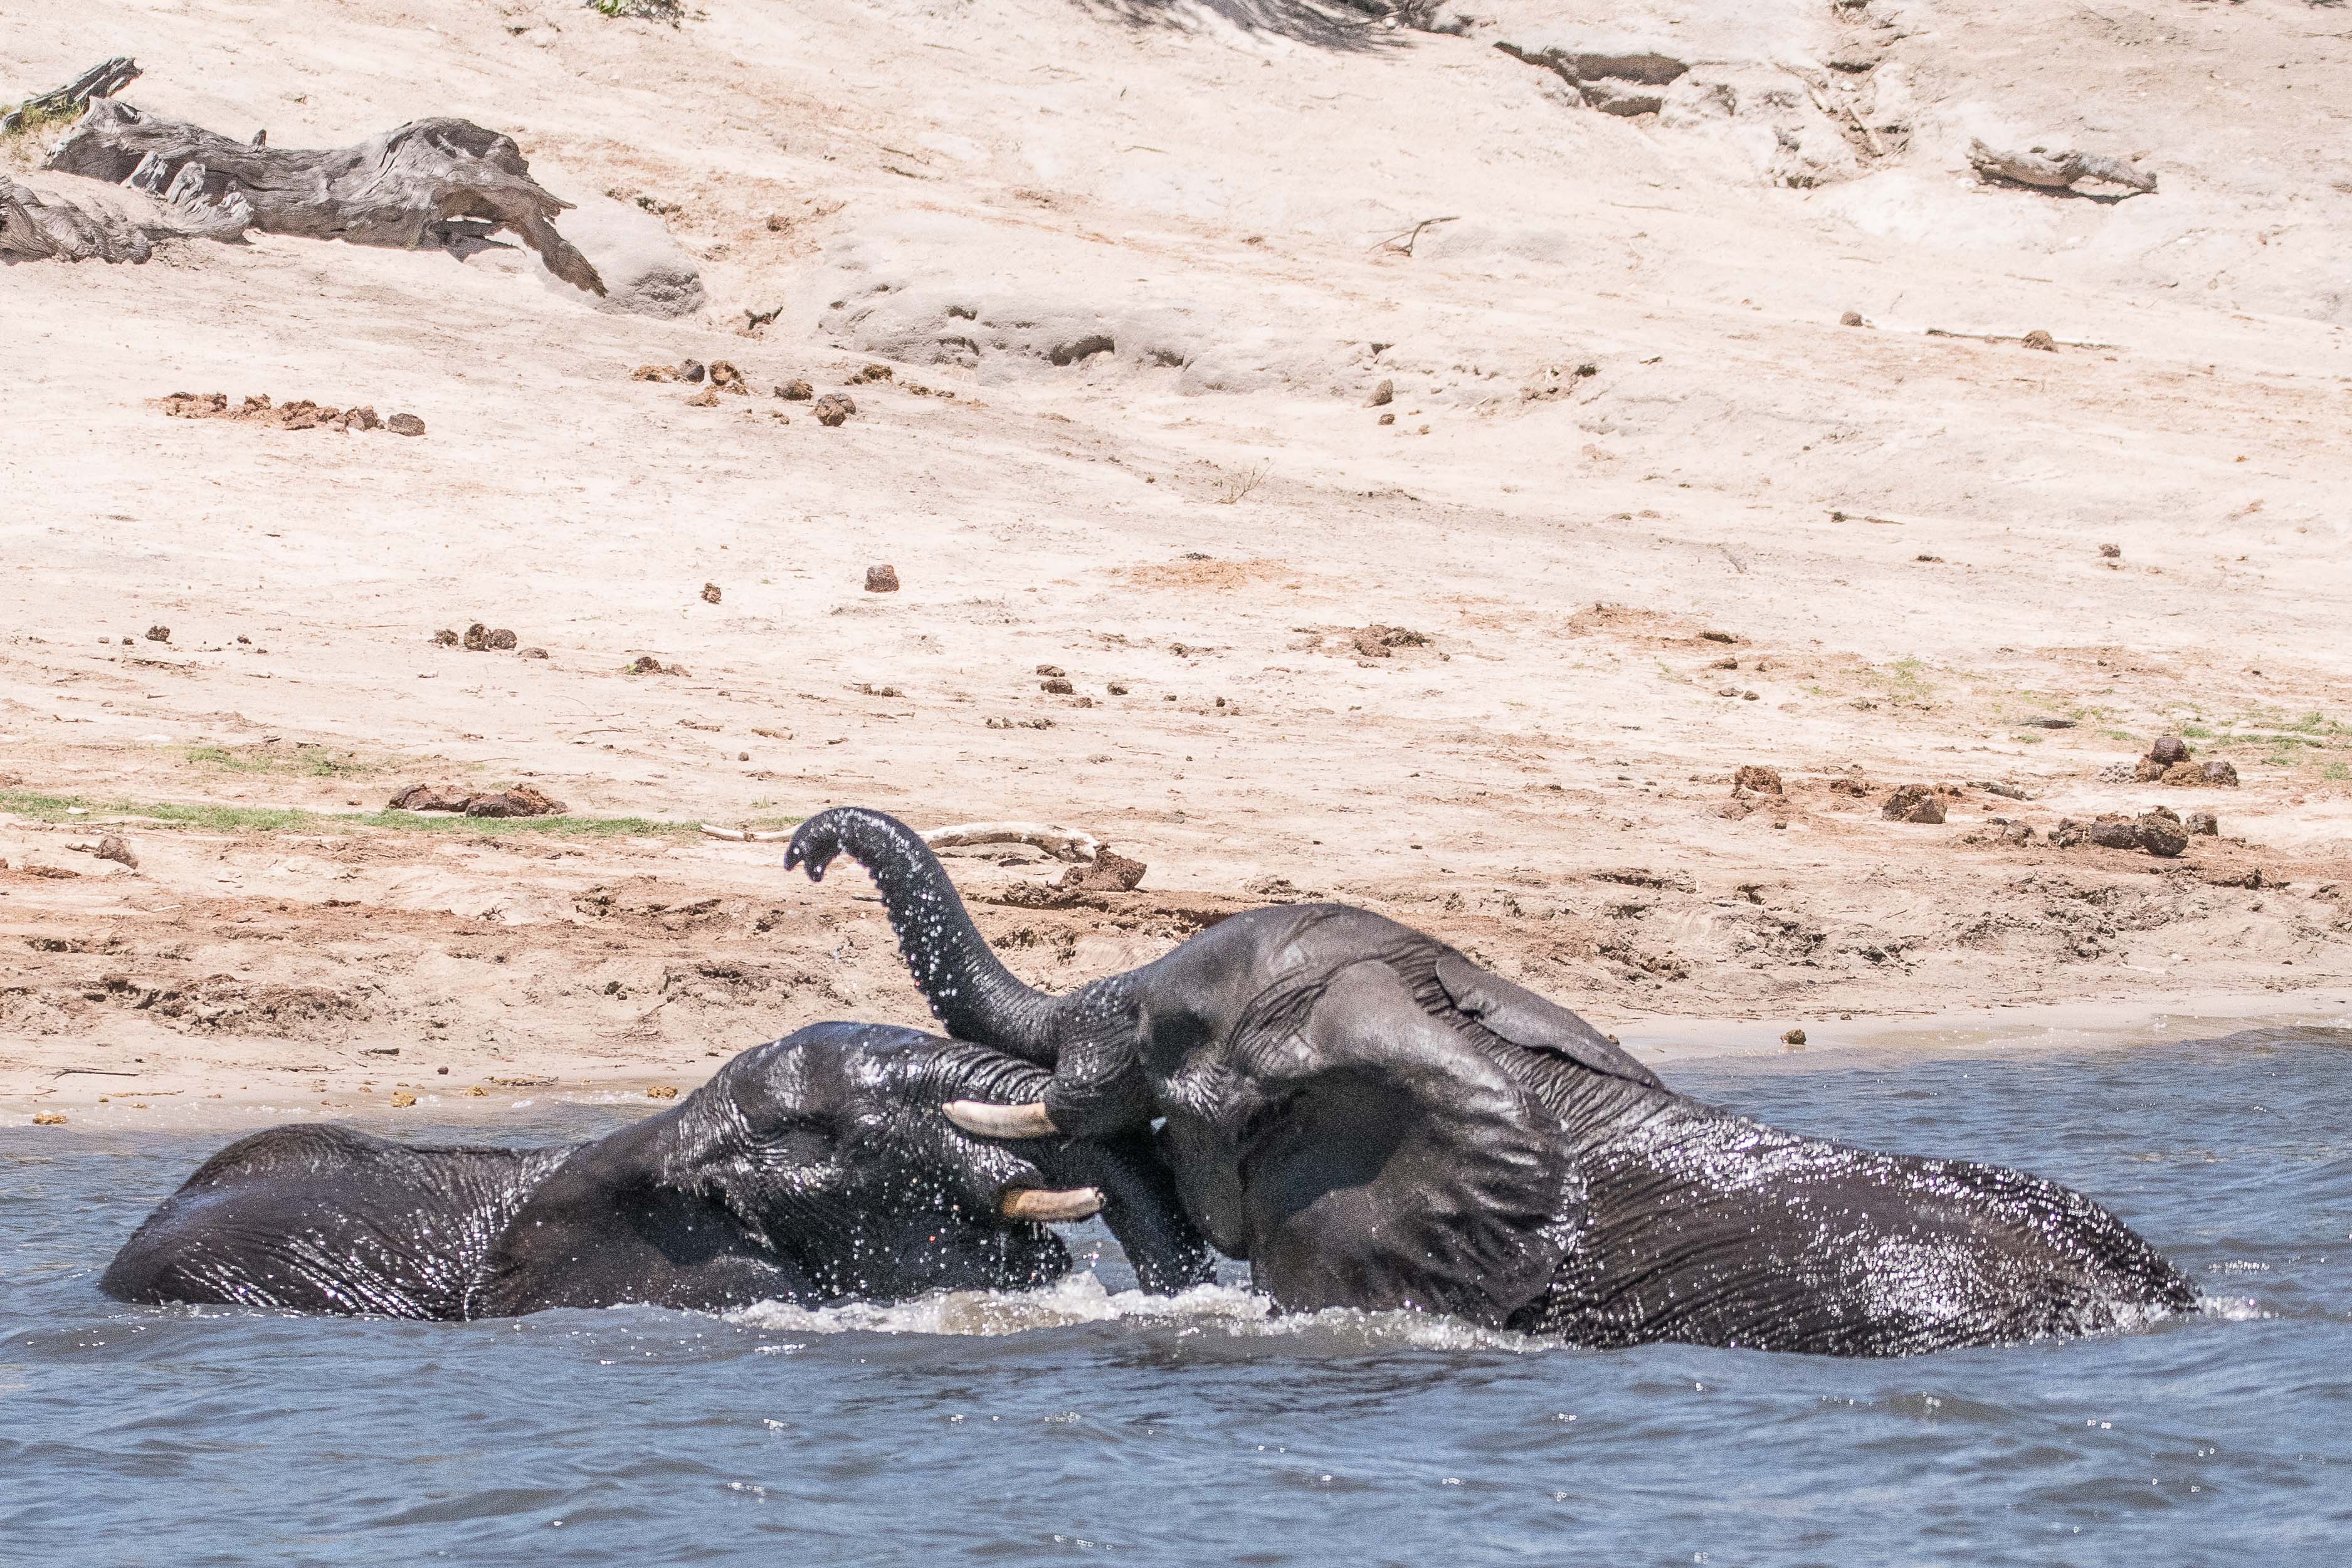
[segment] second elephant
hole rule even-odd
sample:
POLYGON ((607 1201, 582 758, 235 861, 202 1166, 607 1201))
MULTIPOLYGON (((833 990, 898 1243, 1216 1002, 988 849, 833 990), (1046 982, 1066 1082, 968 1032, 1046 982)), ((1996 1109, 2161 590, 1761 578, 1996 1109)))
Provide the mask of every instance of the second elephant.
POLYGON ((1055 1070, 1040 1101, 948 1105, 967 1129, 997 1137, 1133 1137, 1153 1124, 1190 1218, 1285 1308, 1423 1308, 1601 1346, 1664 1340, 1841 1354, 1891 1354, 2074 1335, 2123 1327, 2195 1303, 2189 1281, 2115 1215, 2070 1188, 2002 1166, 1877 1153, 1788 1133, 1676 1094, 1584 1021, 1423 934, 1364 910, 1328 904, 1262 909, 1230 918, 1152 963, 1053 998, 1021 984, 989 951, 936 859, 907 826, 877 811, 835 808, 802 825, 786 855, 815 875, 845 852, 874 874, 915 979, 951 1032, 1055 1070))

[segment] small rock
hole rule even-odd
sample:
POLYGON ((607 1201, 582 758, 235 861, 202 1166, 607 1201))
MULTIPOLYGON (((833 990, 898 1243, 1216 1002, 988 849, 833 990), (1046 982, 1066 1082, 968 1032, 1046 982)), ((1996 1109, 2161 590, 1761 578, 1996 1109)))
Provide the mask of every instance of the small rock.
POLYGON ((674 382, 678 378, 675 367, 653 364, 645 364, 637 367, 632 373, 630 380, 640 382, 674 382))
POLYGON ((2240 782, 2237 771, 2232 764, 2225 760, 2212 759, 2203 763, 2201 769, 2205 784, 2209 787, 2237 788, 2240 782))
POLYGON ((1113 695, 1128 695, 1129 689, 1126 685, 1116 683, 1111 683, 1107 685, 1108 694, 1113 695))
POLYGON ((888 564, 871 565, 866 569, 864 587, 866 591, 877 593, 899 591, 900 582, 894 566, 888 564))
POLYGON ((468 800, 464 809, 467 816, 481 818, 515 818, 565 814, 567 807, 533 787, 519 785, 508 790, 475 796, 468 800))
POLYGON ((545 647, 532 646, 519 650, 518 657, 525 659, 546 660, 550 656, 545 647))
POLYGON ((868 363, 851 378, 854 382, 888 382, 894 380, 894 373, 891 368, 881 363, 868 363))
POLYGON ((1782 1043, 1792 1046, 1804 1046, 1807 1042, 1806 1031, 1801 1028, 1793 1028, 1784 1032, 1781 1038, 1782 1043))
POLYGON ((2119 559, 2122 555, 2120 545, 2113 543, 2104 543, 2099 546, 2099 554, 2103 559, 2119 559))
POLYGON ((65 1114, 54 1113, 36 1113, 31 1119, 31 1124, 38 1126, 50 1126, 64 1125, 68 1124, 68 1118, 65 1114))
POLYGON ((2078 847, 2088 841, 2088 831, 2084 825, 2072 819, 2063 819, 2050 832, 2050 842, 2053 847, 2062 848, 2078 847))
POLYGON ((2057 345, 2052 334, 2045 330, 2037 329, 2027 332, 2021 340, 2022 347, 2043 351, 2056 352, 2057 345))
POLYGON ((1739 663, 1736 657, 1725 657, 1713 662, 1708 668, 1719 670, 1737 670, 1739 663))
POLYGON ((1052 695, 1071 695, 1075 693, 1075 685, 1066 678, 1054 677, 1041 681, 1040 685, 1043 691, 1052 695))
POLYGON ((806 380, 793 379, 774 386, 775 397, 788 401, 808 401, 814 395, 813 386, 806 380))
POLYGON ((2168 786, 2184 787, 2201 786, 2206 781, 2202 766, 2193 761, 2183 760, 2174 763, 2163 770, 2160 780, 2168 786))
POLYGON ((689 383, 700 383, 705 380, 707 372, 706 368, 700 361, 689 359, 680 362, 677 370, 677 378, 689 383))
POLYGON ((2171 812, 2159 809, 2141 814, 2135 825, 2139 844, 2150 854, 2165 858, 2177 857, 2187 849, 2188 836, 2182 825, 2171 812))
POLYGON ((711 386, 720 392, 737 395, 749 395, 751 390, 740 373, 729 361, 711 361, 707 370, 711 386))
POLYGON ((675 1100, 679 1092, 676 1086, 661 1084, 648 1086, 646 1092, 646 1096, 650 1099, 664 1100, 675 1100))
POLYGON ((1706 630, 1698 633, 1702 640, 1721 643, 1735 643, 1738 640, 1735 634, 1726 632, 1715 630, 1706 630))
POLYGON ((488 651, 489 630, 485 623, 478 622, 469 624, 462 638, 462 644, 467 651, 488 651))
POLYGON ((626 667, 626 673, 636 674, 656 674, 683 676, 688 673, 681 664, 665 664, 655 656, 648 654, 640 656, 626 667))
POLYGON ((1368 399, 1365 407, 1382 407, 1393 402, 1394 392, 1393 380, 1384 379, 1375 387, 1368 399))
POLYGON ((2011 821, 2000 824, 2000 837, 2003 841, 2013 844, 2029 844, 2033 839, 2033 830, 2025 823, 2011 821))
POLYGON ((2193 836, 2218 836, 2218 817, 2210 810, 2195 810, 2187 814, 2182 824, 2185 831, 2193 836))
POLYGON ((384 428, 391 433, 404 436, 421 437, 426 434, 425 423, 419 417, 408 413, 394 413, 384 421, 384 428))
POLYGON ((1775 768, 1759 765, 1744 765, 1737 772, 1734 782, 1734 794, 1748 791, 1782 795, 1784 791, 1782 780, 1775 768))
POLYGON ((405 1091, 394 1091, 389 1099, 392 1108, 397 1109, 414 1106, 416 1103, 416 1096, 412 1092, 405 1091))
POLYGON ((1378 421, 1379 425, 1389 426, 1395 424, 1395 416, 1393 413, 1382 413, 1378 421))
POLYGON ((1940 824, 1946 821, 1945 811, 1934 790, 1927 786, 1915 784, 1899 788, 1893 791, 1882 805, 1882 815, 1888 820, 1922 824, 1940 824))
POLYGON ((1059 677, 1066 674, 1066 671, 1059 665, 1049 664, 1042 664, 1036 666, 1034 673, 1040 676, 1052 677, 1059 677))
POLYGON ((814 401, 813 411, 820 423, 828 427, 838 427, 857 413, 855 402, 845 393, 828 393, 814 401))
POLYGON ((706 386, 698 392, 688 395, 682 401, 686 406, 701 408, 715 407, 718 402, 718 393, 715 389, 706 386))
POLYGON ((171 636, 171 630, 166 626, 156 624, 147 629, 143 635, 147 641, 168 643, 171 636))
POLYGON ((740 762, 749 762, 751 758, 749 752, 739 752, 737 760, 740 762))
POLYGON ((2147 757, 2142 757, 2133 766, 2133 782, 2160 782, 2168 770, 2168 765, 2147 757))
POLYGON ((344 422, 347 429, 370 431, 383 428, 383 422, 371 406, 362 405, 345 412, 344 422))
POLYGON ((485 647, 490 651, 510 651, 518 645, 517 634, 510 629, 499 628, 489 631, 485 641, 485 647))
POLYGON ((2164 736, 2154 741, 2147 754, 2152 759, 2168 766, 2188 759, 2190 754, 2185 740, 2176 736, 2164 736))
POLYGON ((98 858, 114 862, 136 872, 140 862, 135 853, 121 837, 110 834, 101 837, 94 852, 98 858))
POLYGON ((1859 328, 1864 326, 1864 320, 1860 312, 1849 309, 1843 312, 1840 318, 1840 326, 1849 328, 1859 328))
POLYGON ((459 633, 452 629, 445 628, 436 632, 432 640, 436 645, 446 646, 455 646, 459 644, 460 639, 459 633))
POLYGON ((707 581, 701 591, 700 597, 704 602, 714 604, 721 603, 722 591, 716 583, 707 581))
POLYGON ((2087 832, 2091 842, 2105 847, 2117 849, 2131 849, 2139 847, 2139 833, 2137 824, 2130 819, 2105 815, 2088 825, 2087 832))

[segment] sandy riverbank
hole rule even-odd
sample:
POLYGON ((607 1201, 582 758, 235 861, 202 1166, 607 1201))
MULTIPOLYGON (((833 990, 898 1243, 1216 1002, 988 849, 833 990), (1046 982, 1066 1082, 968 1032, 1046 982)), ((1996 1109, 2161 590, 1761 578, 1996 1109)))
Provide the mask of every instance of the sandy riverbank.
MULTIPOLYGON (((1436 932, 1635 1041, 1745 1049, 1985 1030, 2154 1031, 2157 1018, 2341 1019, 2352 976, 2352 375, 2336 250, 2352 220, 2334 137, 2347 45, 2299 5, 2036 20, 2047 48, 2021 62, 1995 5, 1771 10, 1751 50, 1829 62, 1871 136, 1754 142, 1768 91, 1712 120, 1597 112, 1496 43, 1594 23, 1571 5, 1504 15, 1457 37, 1184 10, 1120 19, 1086 6, 722 8, 675 29, 522 4, 452 14, 373 1, 241 12, 233 52, 205 5, 166 15, 98 0, 24 39, 7 78, 29 89, 124 51, 148 65, 132 101, 282 145, 341 143, 430 112, 511 130, 559 193, 655 210, 709 287, 707 308, 675 321, 594 312, 509 252, 467 260, 292 240, 172 246, 147 266, 9 267, 0 674, 0 1108, 128 1119, 105 1083, 189 1103, 355 1105, 406 1084, 690 1082, 731 1051, 824 1016, 923 1020, 863 883, 786 878, 777 847, 706 841, 696 821, 786 823, 832 802, 879 805, 920 824, 1021 817, 1089 830, 1150 867, 1140 891, 1060 905, 1031 890, 1063 869, 1030 852, 954 857, 985 927, 1028 978, 1057 989, 1149 956, 1234 907, 1317 895, 1356 901, 1436 932), (1978 184, 1965 143, 1992 134, 2149 149, 2162 189, 2115 202, 1978 184), (423 438, 170 419, 152 400, 208 390, 416 411, 423 438), (859 415, 837 429, 766 394, 701 408, 631 368, 694 359, 855 392, 859 415), (381 813, 415 781, 541 787, 572 816, 520 828, 381 813), (2179 858, 2048 841, 2057 822, 2163 806, 2221 818, 2179 858), (2235 789, 2108 781, 2163 734, 2236 768, 2235 789), (1941 824, 1888 821, 1888 793, 1944 786, 1941 824), (436 644, 478 620, 548 657, 436 644), (2044 328, 2061 348, 1927 335, 2044 328), (1747 765, 1777 769, 1780 793, 1735 790, 1747 765), (113 833, 137 869, 77 851, 113 833)), ((1706 33, 1694 80, 1749 47, 1696 5, 1646 8, 1643 25, 1706 33)))

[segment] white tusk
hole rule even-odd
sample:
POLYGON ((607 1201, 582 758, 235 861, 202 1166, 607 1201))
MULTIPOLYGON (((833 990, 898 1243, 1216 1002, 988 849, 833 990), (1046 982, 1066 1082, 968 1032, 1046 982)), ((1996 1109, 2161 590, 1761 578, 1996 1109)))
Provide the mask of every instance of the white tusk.
POLYGON ((1043 1102, 1011 1106, 979 1101, 959 1100, 947 1103, 942 1108, 950 1120, 968 1132, 992 1138, 1025 1138, 1053 1135, 1058 1131, 1043 1102))
POLYGON ((1000 1210, 1006 1218, 1040 1223, 1076 1222, 1100 1212, 1106 1202, 1101 1191, 1091 1186, 1062 1190, 1019 1188, 1007 1191, 1000 1201, 1000 1210))

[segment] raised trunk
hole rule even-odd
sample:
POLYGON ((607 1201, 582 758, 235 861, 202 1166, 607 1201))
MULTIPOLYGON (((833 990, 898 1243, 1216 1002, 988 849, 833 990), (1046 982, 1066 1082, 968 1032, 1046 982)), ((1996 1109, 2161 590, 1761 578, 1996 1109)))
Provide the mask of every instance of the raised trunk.
POLYGON ((1013 977, 990 949, 938 858, 911 828, 885 813, 858 808, 835 808, 803 822, 786 851, 785 866, 804 865, 812 880, 819 880, 835 855, 845 853, 866 869, 876 883, 910 974, 942 1027, 952 1038, 986 1045, 1050 1068, 1056 1057, 1050 1025, 1055 1000, 1013 977))

